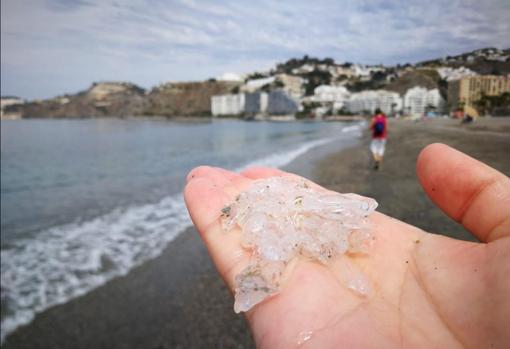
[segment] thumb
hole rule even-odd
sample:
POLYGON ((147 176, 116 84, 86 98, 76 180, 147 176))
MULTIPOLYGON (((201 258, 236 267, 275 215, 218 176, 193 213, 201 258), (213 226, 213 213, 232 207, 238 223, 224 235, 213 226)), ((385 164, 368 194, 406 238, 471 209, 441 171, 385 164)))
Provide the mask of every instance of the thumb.
POLYGON ((449 216, 461 224, 481 241, 490 242, 510 235, 510 179, 498 171, 444 144, 433 144, 428 146, 420 153, 417 163, 417 173, 420 183, 431 200, 437 205, 449 216))

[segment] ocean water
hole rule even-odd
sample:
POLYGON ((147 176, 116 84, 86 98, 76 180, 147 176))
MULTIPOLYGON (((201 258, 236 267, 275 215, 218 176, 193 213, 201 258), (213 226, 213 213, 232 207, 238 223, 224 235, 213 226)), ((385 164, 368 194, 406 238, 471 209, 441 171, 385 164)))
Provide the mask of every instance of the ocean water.
POLYGON ((181 232, 191 224, 182 197, 185 176, 193 167, 204 164, 238 170, 252 165, 283 166, 310 149, 338 140, 358 137, 361 125, 337 123, 305 122, 281 123, 220 120, 209 122, 180 122, 149 120, 96 119, 92 120, 36 120, 2 121, 1 128, 1 339, 20 325, 30 322, 37 313, 85 293, 155 257, 181 232))

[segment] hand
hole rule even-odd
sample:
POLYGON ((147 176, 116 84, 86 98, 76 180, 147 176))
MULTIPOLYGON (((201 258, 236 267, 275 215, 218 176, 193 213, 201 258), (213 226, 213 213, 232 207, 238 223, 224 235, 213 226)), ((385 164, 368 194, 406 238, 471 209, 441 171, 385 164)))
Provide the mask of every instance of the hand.
MULTIPOLYGON (((510 348, 510 179, 497 171, 445 145, 435 144, 424 149, 418 158, 417 167, 418 177, 427 194, 446 214, 460 223, 482 242, 476 243, 461 241, 429 233, 377 212, 370 216, 376 238, 372 251, 368 256, 341 257, 339 262, 327 267, 310 261, 299 261, 280 293, 257 305, 246 313, 257 346, 261 348, 290 348, 300 346, 318 348, 510 348), (336 276, 342 274, 342 258, 354 263, 372 282, 373 291, 366 297, 360 297, 347 288, 336 276)), ((249 254, 240 244, 240 234, 223 232, 219 223, 220 209, 229 203, 255 179, 273 176, 294 176, 278 170, 266 168, 254 168, 238 174, 217 168, 199 167, 189 173, 185 194, 186 203, 195 226, 200 233, 219 272, 232 291, 234 276, 247 265, 249 254)))

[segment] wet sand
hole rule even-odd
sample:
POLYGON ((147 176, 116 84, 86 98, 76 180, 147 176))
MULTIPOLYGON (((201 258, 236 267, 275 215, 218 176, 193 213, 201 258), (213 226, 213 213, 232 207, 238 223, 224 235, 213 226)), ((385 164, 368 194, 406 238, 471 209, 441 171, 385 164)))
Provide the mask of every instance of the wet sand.
MULTIPOLYGON (((2 347, 9 348, 250 348, 254 345, 244 318, 235 314, 232 309, 233 301, 214 268, 194 229, 189 229, 170 244, 161 256, 133 270, 126 276, 118 278, 87 294, 62 305, 56 306, 38 315, 32 323, 19 329, 9 336, 2 347)), ((383 167, 377 172, 372 169, 366 136, 358 145, 351 145, 345 150, 328 154, 321 152, 307 154, 308 168, 292 165, 288 168, 311 175, 314 180, 331 189, 346 192, 355 192, 376 198, 380 204, 379 210, 429 231, 459 238, 471 239, 470 235, 450 220, 426 198, 415 176, 415 160, 420 150, 429 143, 440 142, 449 144, 510 175, 510 118, 481 121, 468 126, 461 126, 454 120, 437 120, 428 122, 392 121, 389 126, 390 138, 383 167)))

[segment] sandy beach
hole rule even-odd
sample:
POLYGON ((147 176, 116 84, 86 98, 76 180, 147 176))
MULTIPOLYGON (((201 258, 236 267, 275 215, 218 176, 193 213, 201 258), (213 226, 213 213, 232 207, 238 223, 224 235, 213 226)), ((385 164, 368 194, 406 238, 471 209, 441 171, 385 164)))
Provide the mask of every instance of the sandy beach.
MULTIPOLYGON (((7 338, 3 348, 249 348, 255 347, 244 318, 232 311, 233 301, 230 294, 217 274, 202 243, 193 229, 188 229, 170 244, 159 257, 83 296, 39 314, 32 323, 17 330, 7 338)), ((392 119, 389 126, 389 138, 385 161, 380 171, 374 171, 371 166, 367 135, 356 145, 351 145, 342 151, 326 154, 322 152, 306 154, 309 167, 301 170, 326 188, 343 192, 353 192, 373 197, 380 203, 378 210, 428 231, 457 238, 474 240, 459 225, 451 221, 427 199, 417 180, 415 173, 415 160, 421 149, 428 144, 436 142, 446 143, 494 167, 510 176, 510 118, 480 120, 470 125, 462 125, 456 120, 430 120, 417 122, 392 119)), ((290 165, 291 170, 301 168, 290 165)))

